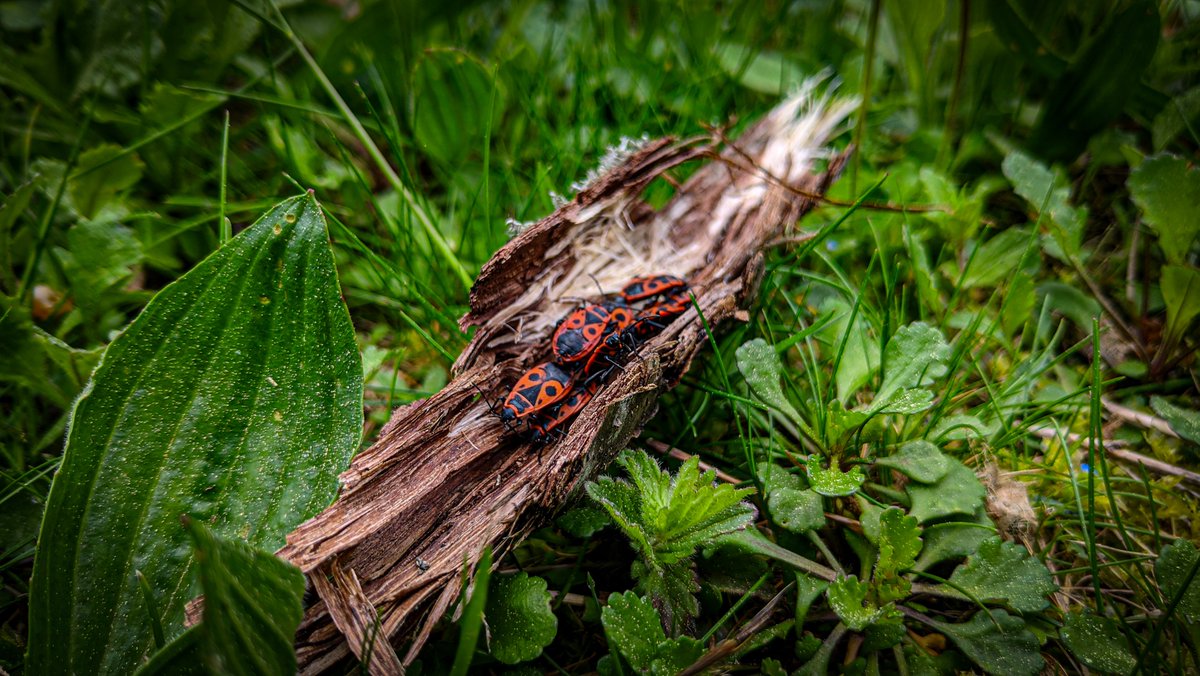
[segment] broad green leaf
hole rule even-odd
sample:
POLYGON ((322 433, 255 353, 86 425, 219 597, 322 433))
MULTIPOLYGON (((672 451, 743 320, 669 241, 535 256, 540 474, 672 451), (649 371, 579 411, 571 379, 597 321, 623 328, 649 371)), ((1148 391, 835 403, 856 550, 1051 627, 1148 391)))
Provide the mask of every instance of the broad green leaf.
POLYGON ((887 618, 890 614, 888 608, 880 608, 869 601, 870 584, 859 580, 855 575, 836 580, 828 588, 826 594, 831 607, 845 625, 854 631, 861 631, 874 622, 887 618))
POLYGON ((303 617, 304 576, 299 569, 268 552, 256 549, 240 541, 218 538, 196 520, 188 519, 187 529, 193 540, 196 566, 204 596, 203 620, 199 626, 202 654, 211 674, 294 674, 297 668, 292 639, 303 617))
POLYGON ((557 619, 550 607, 551 598, 545 580, 539 577, 531 577, 522 572, 512 576, 495 576, 488 594, 485 615, 487 619, 490 639, 489 648, 492 655, 505 664, 514 664, 538 657, 544 648, 552 642, 557 632, 557 619))
POLYGON ((906 628, 902 620, 896 619, 885 621, 877 622, 868 627, 864 633, 865 639, 861 648, 864 654, 869 654, 876 651, 889 649, 901 643, 907 634, 906 628))
POLYGON ((923 523, 936 519, 956 514, 973 514, 983 503, 987 492, 972 471, 956 459, 947 457, 948 469, 945 475, 935 483, 927 484, 912 482, 906 488, 913 505, 909 513, 923 523))
POLYGON ((893 454, 876 460, 876 465, 893 469, 921 483, 934 483, 943 478, 949 469, 949 459, 933 444, 924 440, 916 440, 905 443, 893 454))
POLYGON ((1009 279, 1001 312, 1001 324, 1006 336, 1015 336, 1020 329, 1032 318, 1037 299, 1034 277, 1026 272, 1018 271, 1009 279))
POLYGON ((246 539, 251 546, 274 550, 288 531, 329 504, 337 491, 337 477, 358 445, 362 423, 361 367, 351 324, 340 294, 321 208, 309 194, 284 201, 202 263, 157 294, 139 317, 110 345, 85 394, 77 401, 62 463, 51 490, 34 568, 30 601, 29 670, 34 673, 128 673, 149 651, 152 641, 146 609, 133 570, 140 569, 158 594, 162 623, 170 637, 181 632, 183 605, 196 591, 186 533, 178 523, 183 513, 212 526, 217 535, 246 539))
POLYGON ((658 615, 650 601, 631 592, 610 594, 607 605, 602 609, 601 620, 606 636, 637 673, 648 674, 673 674, 693 663, 703 653, 703 646, 697 641, 689 637, 667 639, 661 626, 658 615))
POLYGON ((1020 618, 1010 615, 1002 609, 976 612, 968 622, 957 624, 935 622, 933 626, 949 637, 956 646, 977 664, 989 673, 1016 676, 1037 674, 1045 664, 1040 654, 1037 637, 1028 629, 1020 618))
MULTIPOLYGON (((482 151, 489 126, 495 83, 483 64, 466 51, 452 48, 426 49, 417 62, 413 74, 414 120, 414 139, 420 139, 421 148, 431 156, 444 162, 455 163, 462 160, 472 148, 482 151)), ((502 101, 496 100, 497 111, 501 110, 502 101)))
POLYGON ((1066 176, 1058 169, 1052 170, 1038 161, 1019 151, 1013 151, 1007 155, 1002 163, 1002 170, 1018 194, 1025 199, 1032 211, 1039 213, 1045 209, 1042 225, 1050 230, 1061 252, 1073 257, 1079 253, 1083 230, 1087 214, 1086 208, 1070 206, 1070 186, 1066 176))
POLYGON ((772 463, 760 463, 759 474, 767 495, 767 505, 774 522, 792 532, 801 533, 821 528, 825 523, 824 503, 821 496, 805 486, 803 480, 772 463))
POLYGON ((1177 156, 1164 154, 1149 158, 1130 174, 1128 185, 1132 199, 1142 210, 1144 220, 1156 233, 1168 264, 1183 264, 1200 230, 1200 222, 1196 217, 1196 205, 1200 203, 1200 169, 1190 167, 1187 160, 1177 156))
POLYGON ((924 528, 923 535, 924 544, 914 568, 918 570, 925 570, 937 563, 952 559, 959 559, 969 556, 977 551, 982 542, 994 536, 996 532, 987 516, 981 510, 980 521, 985 523, 971 523, 955 522, 935 524, 924 528))
POLYGON ((1029 240, 1032 235, 1029 230, 1021 228, 1011 228, 1001 232, 979 246, 978 251, 973 253, 970 265, 962 281, 964 288, 994 287, 1011 278, 1014 271, 1031 250, 1028 246, 1029 240))
POLYGON ((1200 269, 1173 265, 1168 265, 1163 268, 1160 286, 1167 317, 1166 335, 1164 345, 1174 346, 1200 313, 1200 269))
POLYGON ((928 438, 938 442, 971 439, 983 439, 989 437, 996 432, 998 426, 995 421, 986 423, 976 416, 964 414, 957 414, 941 418, 928 433, 928 438))
POLYGON ((807 79, 808 74, 802 67, 776 52, 764 51, 758 46, 749 47, 739 44, 727 43, 718 47, 714 52, 717 61, 723 70, 730 75, 738 78, 740 84, 750 90, 773 96, 784 96, 807 79))
POLYGON ((118 146, 105 144, 81 153, 68 181, 69 203, 84 218, 93 218, 120 192, 131 187, 141 179, 143 166, 135 154, 125 152, 118 146))
POLYGON ((828 587, 830 583, 811 576, 801 571, 795 571, 795 576, 797 592, 797 597, 795 613, 795 626, 799 628, 803 626, 809 610, 812 604, 828 587))
POLYGON ((1116 120, 1125 109, 1135 104, 1133 92, 1137 91, 1144 73, 1154 57, 1162 32, 1156 3, 1149 0, 1135 0, 1113 6, 1098 30, 1087 37, 1072 56, 1063 73, 1048 88, 1039 119, 1029 141, 1029 147, 1050 159, 1066 161, 1073 159, 1085 149, 1088 139, 1116 120))
POLYGON ((982 542, 977 551, 955 570, 949 581, 981 601, 999 601, 1022 613, 1034 613, 1045 608, 1050 604, 1045 595, 1052 593, 1058 589, 1048 569, 1022 547, 995 537, 982 542))
MULTIPOLYGON (((1156 579, 1162 591, 1166 603, 1170 603, 1180 592, 1188 581, 1188 577, 1200 554, 1194 544, 1184 539, 1179 539, 1164 548, 1155 564, 1156 579)), ((1196 574, 1190 581, 1175 612, 1191 623, 1200 622, 1200 574, 1196 574)))
POLYGON ((1075 287, 1059 282, 1045 282, 1038 285, 1038 293, 1042 302, 1046 303, 1050 309, 1070 319, 1078 328, 1090 331, 1092 318, 1100 316, 1102 311, 1100 305, 1096 300, 1075 287))
POLYGON ((911 388, 898 391, 886 404, 877 408, 873 405, 870 409, 874 412, 884 414, 895 414, 910 415, 927 410, 933 406, 934 394, 929 390, 921 388, 911 388))
POLYGON ((879 553, 872 579, 877 587, 880 601, 891 601, 898 600, 907 596, 911 586, 908 580, 899 575, 913 566, 922 546, 921 530, 915 518, 906 515, 902 509, 893 507, 883 510, 880 516, 880 532, 877 544, 879 553))
POLYGON ((840 447, 847 437, 870 419, 870 414, 862 411, 847 411, 841 401, 836 400, 829 403, 826 413, 826 435, 831 447, 840 447))
POLYGON ((821 465, 822 459, 813 454, 806 465, 807 476, 812 489, 818 494, 829 497, 838 497, 851 495, 858 491, 866 479, 859 466, 854 465, 845 473, 838 467, 836 462, 832 462, 828 468, 821 465))
POLYGON ((1200 444, 1200 412, 1195 411, 1177 406, 1162 397, 1154 396, 1150 400, 1151 406, 1155 412, 1169 423, 1172 429, 1182 438, 1190 441, 1195 444, 1200 444))
POLYGON ((581 505, 567 511, 556 519, 557 525, 575 537, 582 538, 590 537, 598 531, 612 523, 605 509, 589 505, 581 505))
POLYGON ((818 333, 831 359, 837 356, 840 348, 841 355, 835 376, 837 391, 837 400, 844 403, 875 374, 879 367, 879 344, 872 338, 868 325, 860 313, 851 324, 852 306, 839 299, 830 299, 821 304, 819 314, 822 321, 829 316, 833 316, 818 333))
POLYGON ((740 346, 736 352, 738 368, 753 392, 768 405, 781 413, 797 424, 803 423, 803 419, 787 398, 781 386, 782 368, 779 357, 774 348, 759 337, 740 346))
POLYGON ((929 385, 947 372, 946 364, 950 355, 950 348, 939 330, 920 321, 899 328, 886 347, 883 360, 884 378, 868 410, 874 412, 886 410, 896 397, 907 389, 929 385))
POLYGON ((115 285, 129 278, 133 273, 133 266, 142 261, 142 247, 132 231, 119 223, 104 219, 79 222, 67 231, 68 248, 57 250, 70 283, 73 297, 81 308, 92 310, 99 306, 106 293, 115 285))
POLYGON ((1152 127, 1153 148, 1157 151, 1161 151, 1178 136, 1189 129, 1200 129, 1200 86, 1191 89, 1177 96, 1168 103, 1154 120, 1152 127))
POLYGON ((1121 632, 1116 622, 1108 618, 1097 616, 1086 610, 1068 613, 1059 636, 1073 654, 1089 668, 1106 673, 1127 674, 1131 672, 1138 662, 1130 650, 1128 641, 1121 632))

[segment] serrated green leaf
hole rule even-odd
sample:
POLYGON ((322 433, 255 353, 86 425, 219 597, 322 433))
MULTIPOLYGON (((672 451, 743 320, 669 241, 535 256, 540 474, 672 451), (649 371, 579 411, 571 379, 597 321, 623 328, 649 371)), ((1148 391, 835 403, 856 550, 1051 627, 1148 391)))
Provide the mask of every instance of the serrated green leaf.
POLYGON ((1040 654, 1038 640, 1021 619, 1010 615, 1003 610, 978 611, 968 622, 957 624, 937 622, 933 625, 949 637, 956 646, 979 666, 990 673, 1017 676, 1025 674, 1037 674, 1043 666, 1044 662, 1040 654))
POLYGON ((1137 660, 1130 651, 1128 642, 1116 622, 1111 619, 1097 616, 1085 610, 1068 613, 1060 633, 1060 638, 1073 654, 1089 668, 1106 673, 1129 674, 1137 664, 1137 660))
POLYGON ((699 602, 695 595, 700 590, 699 581, 691 563, 686 561, 667 566, 652 566, 641 560, 635 560, 631 566, 631 575, 637 583, 637 589, 650 599, 661 615, 663 625, 668 635, 678 636, 694 629, 694 619, 700 612, 699 602))
POLYGON ((759 475, 767 494, 767 506, 774 522, 792 532, 801 533, 821 528, 825 523, 824 503, 822 497, 814 491, 806 487, 801 479, 772 463, 760 463, 759 468, 759 475))
POLYGON ((821 467, 821 459, 813 455, 805 467, 811 488, 819 494, 829 497, 840 497, 855 494, 865 481, 865 476, 857 465, 851 467, 849 471, 843 472, 834 462, 828 467, 821 467))
POLYGON ((860 427, 870 419, 870 414, 862 411, 847 411, 841 402, 836 400, 829 403, 826 413, 826 436, 832 447, 837 447, 842 440, 860 427))
POLYGON ((923 535, 923 547, 914 568, 918 570, 925 570, 937 563, 948 560, 964 558, 976 552, 981 544, 996 534, 995 527, 991 525, 990 519, 980 510, 980 521, 985 523, 963 523, 955 522, 935 524, 924 528, 923 535))
POLYGON ((1013 151, 1007 155, 1002 163, 1002 171, 1012 184, 1017 194, 1024 198, 1033 212, 1046 211, 1042 225, 1050 229, 1061 251, 1073 257, 1078 254, 1087 213, 1086 208, 1070 206, 1070 185, 1065 175, 1059 169, 1052 170, 1043 164, 1019 151, 1013 151))
POLYGON ((909 513, 923 523, 936 519, 956 514, 972 514, 981 506, 987 492, 972 471, 956 459, 947 457, 948 467, 946 474, 934 484, 910 483, 906 488, 912 504, 909 513))
MULTIPOLYGON (((1184 539, 1180 539, 1163 548, 1155 564, 1156 578, 1167 603, 1176 597, 1187 581, 1191 569, 1200 554, 1194 544, 1184 539)), ((1200 622, 1200 575, 1196 575, 1188 585, 1176 610, 1177 614, 1182 616, 1190 623, 1200 622)))
POLYGON ((931 384, 936 379, 944 376, 947 370, 946 364, 950 354, 950 348, 939 330, 922 322, 915 322, 898 330, 886 347, 883 360, 884 378, 868 410, 872 412, 884 411, 902 391, 931 384))
POLYGON ((1183 265, 1200 229, 1200 224, 1195 217, 1196 204, 1200 204, 1200 169, 1190 167, 1186 159, 1164 153, 1147 159, 1129 175, 1128 185, 1132 199, 1142 209, 1144 221, 1155 231, 1168 263, 1183 265))
POLYGON ((977 551, 955 570, 949 581, 981 601, 1000 601, 1021 613, 1033 613, 1045 608, 1050 604, 1045 595, 1052 593, 1058 589, 1048 569, 1022 547, 994 537, 982 542, 977 551))
POLYGON ((641 502, 637 488, 623 481, 616 480, 602 475, 594 482, 588 482, 585 486, 586 492, 604 508, 617 526, 630 538, 633 548, 640 553, 649 555, 653 552, 650 542, 650 537, 642 523, 641 502))
POLYGON ((921 531, 916 519, 906 515, 902 509, 893 507, 883 510, 880 516, 880 532, 877 545, 879 552, 872 579, 877 588, 880 601, 893 601, 906 597, 911 587, 911 583, 899 575, 912 567, 922 546, 921 531))
POLYGON ((488 594, 485 615, 488 624, 490 640, 489 651, 496 659, 506 664, 515 664, 538 657, 544 648, 552 642, 557 632, 557 619, 550 607, 551 598, 545 580, 539 577, 531 577, 522 572, 512 576, 495 576, 488 594))
POLYGON ((1152 396, 1150 402, 1152 409, 1169 423, 1172 429, 1182 438, 1200 445, 1200 412, 1177 406, 1166 399, 1158 396, 1152 396))
POLYGON ((68 249, 58 251, 71 286, 73 298, 81 308, 92 310, 100 305, 101 300, 112 287, 133 275, 133 266, 142 261, 142 247, 130 229, 116 222, 103 219, 82 221, 68 230, 67 235, 68 249))
POLYGON ((662 629, 658 615, 650 601, 631 592, 611 594, 601 614, 601 620, 608 638, 617 648, 636 672, 646 674, 673 674, 695 662, 703 652, 703 646, 697 641, 689 637, 667 639, 662 629))
POLYGON ((891 455, 876 460, 876 465, 893 469, 921 483, 934 483, 941 479, 949 470, 949 459, 932 443, 922 440, 916 440, 905 443, 891 455))
POLYGON ((357 447, 362 425, 362 374, 352 326, 341 297, 323 216, 315 198, 305 194, 285 201, 159 294, 109 347, 88 388, 76 404, 63 462, 51 490, 34 568, 30 604, 29 670, 38 673, 129 673, 153 645, 143 598, 133 573, 134 561, 161 597, 159 607, 168 636, 181 632, 183 605, 195 592, 186 532, 178 525, 183 512, 211 525, 219 535, 245 538, 252 545, 275 550, 289 530, 327 505, 335 496, 338 475, 357 447))
POLYGON ((196 568, 204 596, 203 620, 199 627, 202 652, 210 672, 221 674, 294 674, 297 667, 292 640, 303 616, 304 577, 299 569, 268 552, 256 549, 240 541, 218 538, 195 519, 189 519, 186 527, 194 543, 196 568))
POLYGON ((886 610, 876 606, 868 600, 870 585, 866 582, 859 581, 855 575, 836 580, 828 588, 826 594, 831 607, 846 626, 854 631, 861 631, 874 622, 884 619, 888 614, 886 610))
POLYGON ((787 398, 781 386, 782 368, 779 357, 774 348, 760 337, 740 345, 736 352, 738 368, 753 392, 764 402, 787 417, 796 424, 802 424, 803 420, 798 412, 787 398))

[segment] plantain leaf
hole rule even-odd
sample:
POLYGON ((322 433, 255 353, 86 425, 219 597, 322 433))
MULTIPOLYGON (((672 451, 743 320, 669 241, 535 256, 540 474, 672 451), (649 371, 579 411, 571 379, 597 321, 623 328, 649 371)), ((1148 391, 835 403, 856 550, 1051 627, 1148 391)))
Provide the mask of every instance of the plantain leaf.
POLYGON ((140 569, 151 585, 168 639, 182 632, 183 605, 198 589, 192 571, 193 557, 179 519, 183 513, 210 525, 216 535, 246 540, 253 548, 276 549, 287 531, 328 504, 336 494, 336 476, 357 447, 362 425, 362 372, 351 323, 343 304, 321 208, 310 193, 284 201, 184 276, 158 293, 138 318, 111 344, 74 410, 63 462, 51 488, 34 568, 30 601, 29 673, 130 673, 152 648, 151 620, 133 570, 140 569))
POLYGON ((541 655, 543 649, 553 641, 557 631, 557 619, 550 607, 551 598, 545 579, 538 577, 531 577, 522 572, 514 576, 494 576, 488 597, 485 615, 488 620, 490 637, 489 648, 491 654, 504 664, 514 664, 533 659, 541 655))

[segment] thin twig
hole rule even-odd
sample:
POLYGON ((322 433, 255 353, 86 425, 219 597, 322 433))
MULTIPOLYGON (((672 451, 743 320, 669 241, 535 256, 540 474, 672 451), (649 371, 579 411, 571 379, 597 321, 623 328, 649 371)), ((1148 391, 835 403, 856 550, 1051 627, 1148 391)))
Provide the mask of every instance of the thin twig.
MULTIPOLYGON (((1150 471, 1160 474, 1174 476, 1193 484, 1200 485, 1200 473, 1193 472, 1170 464, 1154 458, 1120 448, 1122 444, 1117 441, 1102 441, 1101 445, 1108 455, 1116 459, 1133 464, 1140 464, 1150 471)), ((1063 438, 1069 443, 1081 443, 1085 448, 1090 444, 1089 440, 1072 433, 1061 435, 1053 429, 1045 428, 1033 428, 1028 431, 1042 439, 1052 439, 1063 438)))
POLYGON ((787 593, 791 591, 795 584, 791 582, 782 589, 757 613, 730 638, 720 641, 697 661, 679 673, 678 676, 688 676, 699 673, 707 668, 716 664, 732 655, 769 623, 772 615, 787 593))
MULTIPOLYGON (((693 456, 679 449, 671 447, 660 441, 651 439, 646 442, 648 446, 660 453, 664 453, 670 457, 683 462, 690 460, 693 456)), ((700 459, 698 465, 702 471, 714 471, 718 479, 727 483, 734 484, 744 483, 746 480, 733 476, 714 466, 700 459)))
POLYGON ((1133 423, 1144 428, 1153 429, 1173 438, 1179 438, 1178 434, 1174 431, 1166 420, 1146 413, 1141 412, 1102 398, 1101 403, 1112 415, 1119 419, 1133 423))

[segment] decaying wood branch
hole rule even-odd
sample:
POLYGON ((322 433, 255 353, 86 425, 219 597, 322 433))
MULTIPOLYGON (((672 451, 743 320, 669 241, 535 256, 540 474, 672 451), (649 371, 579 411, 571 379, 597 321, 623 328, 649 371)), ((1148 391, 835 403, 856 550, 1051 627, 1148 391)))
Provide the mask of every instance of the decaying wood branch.
POLYGON ((854 105, 815 96, 812 84, 746 131, 732 149, 706 139, 680 142, 668 138, 649 142, 610 162, 572 200, 513 239, 485 265, 471 293, 471 310, 460 323, 478 330, 454 366, 454 380, 435 396, 397 409, 375 445, 356 457, 343 476, 340 497, 332 506, 291 533, 279 554, 309 574, 321 600, 308 609, 295 641, 301 672, 317 673, 352 653, 360 659, 369 650, 371 673, 397 673, 412 660, 459 593, 464 563, 474 564, 485 546, 493 546, 496 561, 530 532, 543 525, 631 440, 653 413, 660 389, 678 381, 708 339, 694 307, 646 345, 579 415, 564 439, 540 449, 506 431, 478 394, 495 399, 527 368, 549 357, 548 338, 557 319, 582 299, 598 297, 597 283, 610 292, 637 274, 668 273, 688 279, 709 326, 745 318, 763 268, 761 250, 814 206, 808 195, 823 194, 844 164, 846 154, 830 154, 824 146, 854 105), (656 212, 640 200, 644 187, 668 169, 699 159, 711 160, 682 185, 667 206, 656 212), (403 660, 392 646, 408 646, 403 660))

